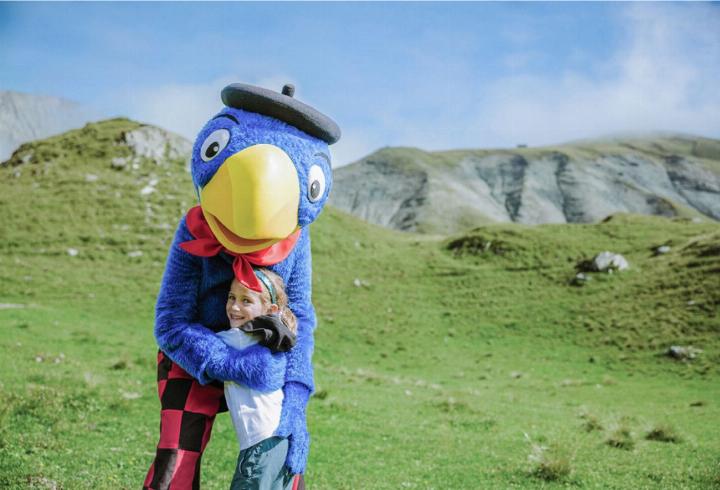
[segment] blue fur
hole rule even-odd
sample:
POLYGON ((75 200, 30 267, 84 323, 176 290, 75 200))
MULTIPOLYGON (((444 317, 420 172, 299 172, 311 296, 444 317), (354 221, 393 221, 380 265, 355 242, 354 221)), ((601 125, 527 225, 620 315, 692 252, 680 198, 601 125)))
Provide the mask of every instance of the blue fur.
POLYGON ((226 118, 211 119, 200 133, 194 145, 191 169, 194 185, 204 187, 228 156, 256 144, 272 144, 284 150, 295 164, 299 181, 301 197, 297 220, 303 231, 292 252, 284 261, 268 267, 282 277, 285 284, 290 306, 298 320, 298 338, 296 346, 288 353, 273 354, 265 347, 255 346, 239 351, 228 346, 213 333, 230 327, 225 312, 227 292, 233 277, 231 256, 224 254, 209 258, 194 257, 179 247, 179 243, 192 239, 183 218, 180 222, 170 251, 157 302, 155 334, 160 348, 172 359, 204 385, 214 379, 231 380, 262 391, 272 391, 282 387, 285 395, 280 423, 276 434, 290 438, 290 446, 286 463, 294 473, 304 473, 309 447, 309 438, 306 427, 305 407, 314 388, 313 369, 311 360, 314 345, 313 332, 317 322, 311 299, 311 251, 308 225, 318 216, 326 201, 332 185, 332 175, 329 162, 317 154, 331 155, 326 143, 276 119, 232 108, 225 108, 219 114, 231 114, 239 120, 239 125, 226 118), (200 159, 200 147, 209 133, 220 128, 226 128, 232 134, 228 146, 209 162, 200 159), (323 197, 314 203, 308 200, 308 171, 312 165, 319 165, 325 174, 326 186, 323 197))
POLYGON ((284 397, 280 424, 274 435, 289 438, 289 447, 286 462, 292 474, 304 473, 310 442, 310 438, 306 426, 306 407, 311 392, 303 385, 296 382, 288 382, 283 389, 284 397))

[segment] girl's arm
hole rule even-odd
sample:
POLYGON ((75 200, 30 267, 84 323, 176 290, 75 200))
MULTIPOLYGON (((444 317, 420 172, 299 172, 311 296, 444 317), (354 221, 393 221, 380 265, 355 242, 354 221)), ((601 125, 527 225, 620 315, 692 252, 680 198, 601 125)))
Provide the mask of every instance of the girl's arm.
POLYGON ((228 346, 208 328, 194 321, 198 316, 198 304, 203 271, 201 258, 191 255, 183 250, 178 244, 193 239, 182 218, 170 249, 156 307, 155 335, 159 346, 168 356, 202 384, 207 384, 213 379, 234 381, 261 391, 275 391, 283 385, 286 368, 285 354, 273 354, 265 347, 256 345, 240 351, 228 346))

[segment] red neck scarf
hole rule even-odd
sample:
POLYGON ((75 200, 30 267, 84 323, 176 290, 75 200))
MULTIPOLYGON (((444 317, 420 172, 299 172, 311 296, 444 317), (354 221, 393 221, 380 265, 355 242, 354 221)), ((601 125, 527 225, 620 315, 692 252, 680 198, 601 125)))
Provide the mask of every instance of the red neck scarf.
POLYGON ((180 247, 187 252, 195 256, 208 257, 214 256, 223 251, 228 254, 234 256, 233 269, 236 279, 246 287, 258 292, 262 291, 261 284, 254 272, 252 265, 261 266, 273 265, 285 259, 293 249, 300 235, 301 230, 298 230, 286 238, 264 249, 248 253, 236 253, 225 248, 215 237, 203 214, 201 206, 195 206, 189 210, 186 216, 186 223, 189 231, 195 239, 180 243, 180 247))

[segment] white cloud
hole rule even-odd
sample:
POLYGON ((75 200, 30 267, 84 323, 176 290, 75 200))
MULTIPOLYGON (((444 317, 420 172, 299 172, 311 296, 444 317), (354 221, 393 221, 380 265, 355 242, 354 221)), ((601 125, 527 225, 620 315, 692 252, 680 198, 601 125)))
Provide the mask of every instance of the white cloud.
POLYGON ((390 138, 391 145, 416 146, 429 150, 457 148, 512 147, 520 143, 543 145, 612 134, 666 131, 720 137, 720 40, 720 14, 715 6, 704 4, 640 4, 627 7, 619 18, 625 35, 616 53, 608 59, 591 59, 586 52, 575 50, 572 60, 585 59, 594 65, 590 72, 603 74, 595 78, 581 72, 568 69, 551 74, 541 75, 525 73, 522 65, 537 54, 528 49, 525 56, 517 50, 503 61, 513 68, 514 74, 481 87, 458 61, 444 59, 426 60, 420 77, 398 98, 378 104, 365 104, 376 124, 365 128, 363 137, 369 142, 390 138), (423 108, 431 117, 417 117, 418 107, 423 108))
POLYGON ((241 80, 245 83, 266 87, 271 87, 278 90, 286 83, 293 83, 292 79, 286 76, 280 75, 269 76, 255 79, 233 75, 227 75, 207 83, 197 84, 170 84, 145 88, 125 95, 127 101, 126 105, 130 118, 156 125, 179 134, 193 141, 199 132, 210 117, 221 110, 223 106, 220 96, 221 90, 226 86, 241 80))
POLYGON ((342 127, 342 138, 335 144, 330 147, 333 161, 333 167, 337 168, 353 162, 375 151, 381 147, 388 145, 374 135, 360 127, 342 127))
POLYGON ((189 139, 193 140, 208 118, 219 111, 223 107, 220 98, 220 92, 223 87, 237 79, 230 77, 224 77, 205 84, 170 84, 146 88, 127 95, 128 101, 127 106, 130 118, 156 125, 177 133, 189 139))
POLYGON ((611 60, 601 60, 603 71, 612 75, 599 81, 574 72, 565 72, 552 76, 520 76, 497 80, 490 89, 486 101, 477 111, 482 115, 470 123, 478 135, 487 134, 500 145, 509 146, 519 143, 546 144, 623 132, 671 131, 720 137, 720 58, 720 16, 715 6, 699 5, 643 5, 631 6, 622 17, 626 28, 626 43, 611 60))

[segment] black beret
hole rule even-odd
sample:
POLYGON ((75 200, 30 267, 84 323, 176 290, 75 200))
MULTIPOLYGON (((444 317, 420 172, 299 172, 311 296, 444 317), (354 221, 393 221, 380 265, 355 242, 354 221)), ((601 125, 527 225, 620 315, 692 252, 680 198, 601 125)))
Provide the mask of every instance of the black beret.
POLYGON ((280 93, 260 87, 239 83, 235 83, 225 87, 221 93, 222 101, 226 106, 257 113, 278 119, 330 144, 337 142, 341 135, 340 129, 334 121, 324 114, 294 98, 294 86, 289 84, 285 85, 280 93))

